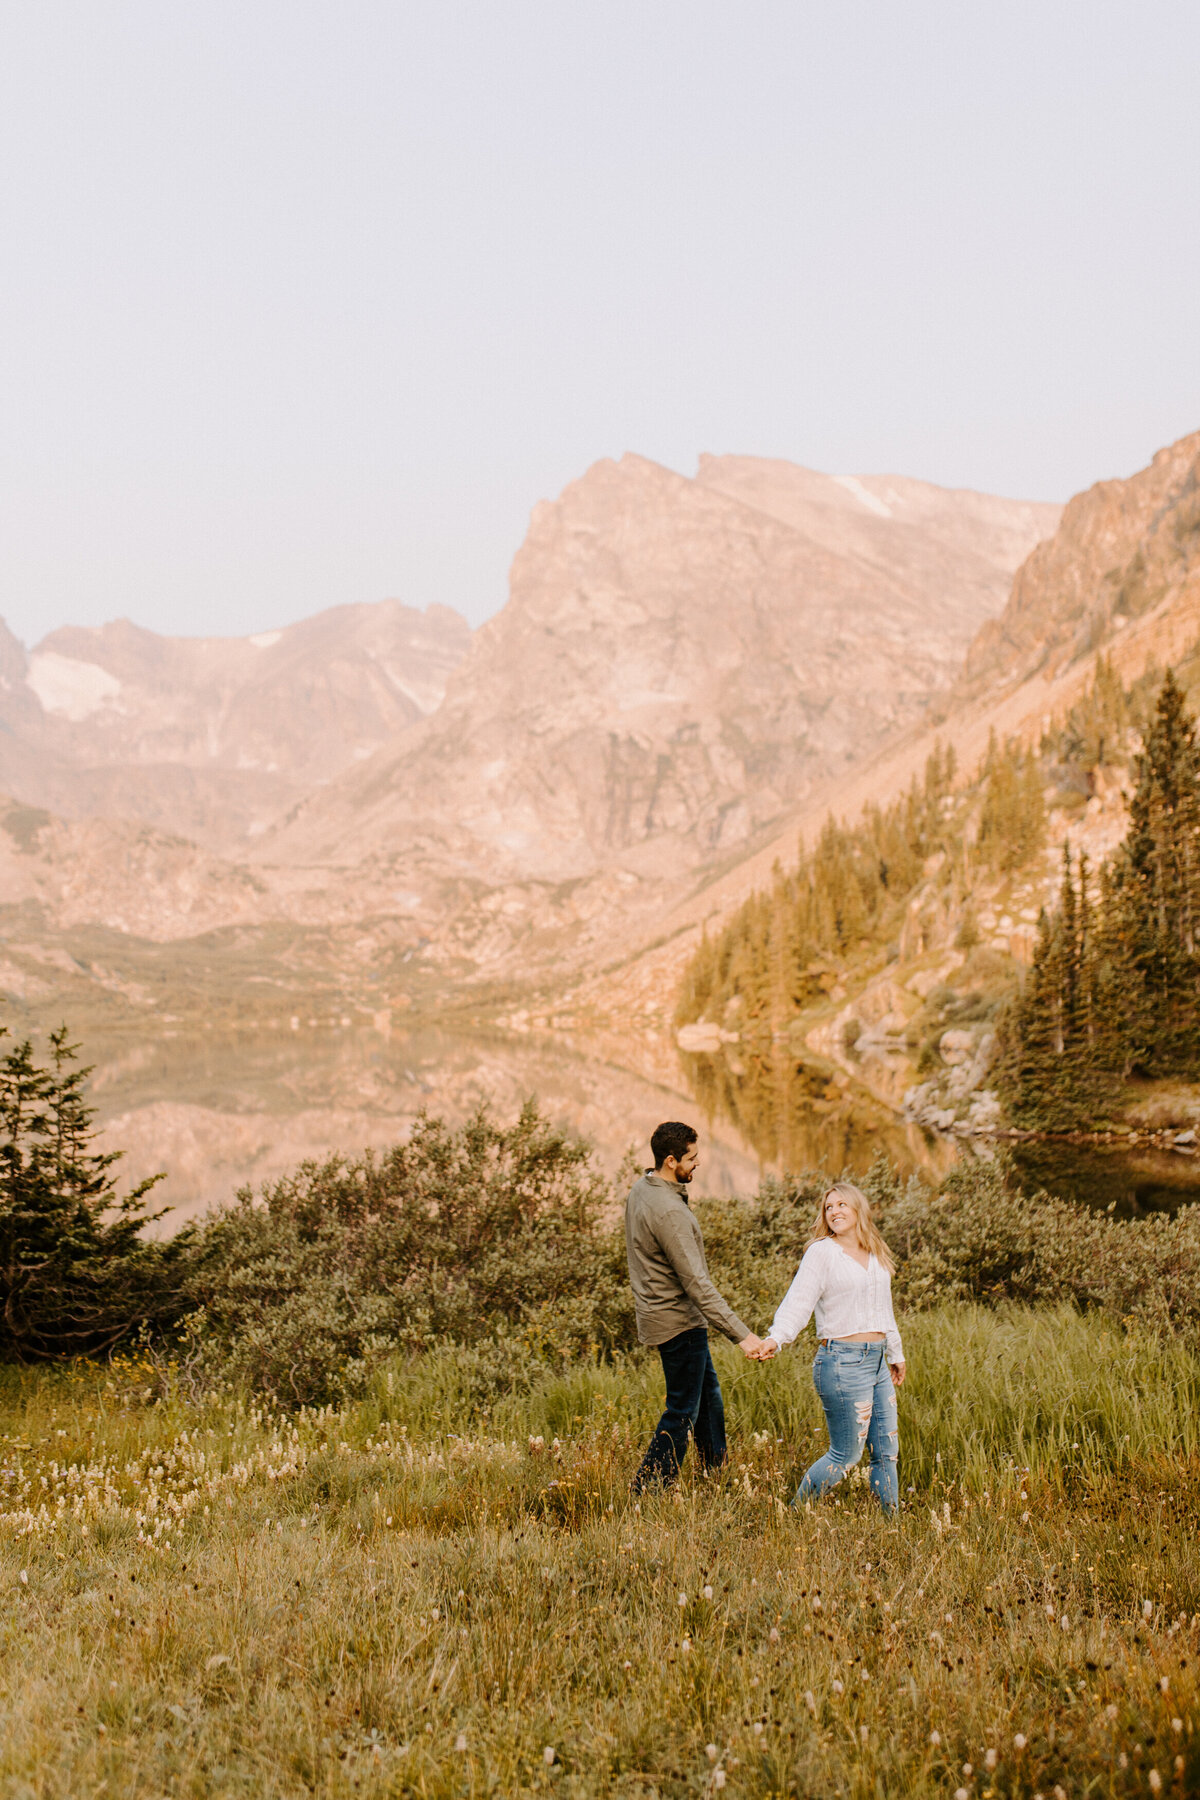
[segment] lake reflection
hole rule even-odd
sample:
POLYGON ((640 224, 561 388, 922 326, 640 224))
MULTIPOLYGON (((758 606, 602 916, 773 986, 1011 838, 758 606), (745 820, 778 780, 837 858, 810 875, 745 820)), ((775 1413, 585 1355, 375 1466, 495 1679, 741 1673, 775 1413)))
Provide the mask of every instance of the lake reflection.
MULTIPOLYGON (((107 1146, 126 1152, 120 1174, 128 1182, 165 1169, 157 1199, 171 1208, 174 1225, 229 1199, 240 1186, 273 1180, 305 1159, 385 1147, 405 1138, 422 1109, 459 1123, 484 1102, 504 1122, 514 1118, 525 1100, 535 1096, 549 1115, 591 1141, 603 1172, 614 1175, 629 1150, 648 1161, 647 1139, 657 1122, 694 1111, 672 1050, 661 1072, 654 1063, 637 1073, 557 1044, 427 1030, 389 1034, 350 1030, 338 1032, 206 1034, 87 1046, 96 1066, 89 1090, 107 1146)), ((704 1188, 714 1192, 753 1191, 760 1177, 760 1159, 734 1129, 719 1126, 705 1136, 704 1188)))
MULTIPOLYGON (((682 1117, 702 1130, 701 1192, 752 1194, 764 1173, 807 1170, 863 1173, 880 1149, 900 1171, 939 1179, 968 1147, 900 1122, 891 1110, 776 1048, 761 1056, 741 1049, 736 1057, 682 1055, 667 1038, 585 1044, 422 1029, 391 1034, 351 1029, 337 1031, 213 1033, 91 1043, 87 1050, 97 1066, 89 1087, 107 1147, 126 1152, 120 1173, 129 1183, 164 1169, 168 1176, 156 1193, 175 1225, 231 1198, 239 1187, 276 1179, 305 1159, 384 1148, 406 1137, 421 1109, 458 1124, 483 1102, 505 1122, 532 1096, 551 1117, 592 1142, 600 1169, 614 1176, 629 1151, 648 1162, 648 1134, 664 1118, 682 1117)), ((1067 1146, 1048 1147, 1041 1161, 1028 1145, 1021 1168, 1027 1183, 1128 1212, 1200 1197, 1197 1162, 1160 1155, 1161 1169, 1143 1170, 1067 1146)))
POLYGON ((108 1146, 126 1152, 120 1174, 128 1182, 165 1169, 157 1196, 177 1224, 231 1198, 239 1186, 273 1180, 307 1158, 385 1147, 406 1137, 421 1109, 459 1123, 483 1102, 503 1121, 514 1118, 524 1100, 534 1095, 550 1116, 591 1141, 603 1172, 614 1175, 630 1149, 647 1162, 649 1133, 665 1118, 684 1117, 703 1132, 702 1192, 751 1193, 766 1170, 810 1168, 865 1170, 878 1147, 904 1168, 949 1166, 954 1146, 930 1147, 915 1128, 902 1126, 884 1108, 796 1088, 748 1086, 742 1098, 729 1086, 723 1059, 683 1057, 667 1039, 619 1046, 634 1068, 612 1059, 610 1046, 423 1030, 382 1035, 368 1030, 195 1034, 88 1045, 96 1066, 89 1090, 108 1146))

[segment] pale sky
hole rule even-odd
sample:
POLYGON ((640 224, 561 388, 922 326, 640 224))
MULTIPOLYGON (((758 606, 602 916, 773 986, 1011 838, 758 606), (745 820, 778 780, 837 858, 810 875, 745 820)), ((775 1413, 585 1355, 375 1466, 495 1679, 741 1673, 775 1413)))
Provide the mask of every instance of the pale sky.
POLYGON ((55 626, 126 616, 162 632, 201 634, 257 632, 344 601, 447 602, 477 623, 498 607, 531 509, 601 458, 633 449, 689 473, 702 451, 776 455, 831 472, 895 472, 1022 497, 1062 499, 1100 477, 1128 474, 1200 421, 1200 8, 1191 0, 1005 3, 757 0, 386 0, 0 0, 0 614, 29 645, 55 626))

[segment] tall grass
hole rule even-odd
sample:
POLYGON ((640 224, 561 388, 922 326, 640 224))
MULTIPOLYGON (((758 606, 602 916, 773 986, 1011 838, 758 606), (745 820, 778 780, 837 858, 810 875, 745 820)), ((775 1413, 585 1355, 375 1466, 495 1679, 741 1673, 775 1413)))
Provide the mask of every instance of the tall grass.
POLYGON ((909 1380, 900 1394, 904 1509, 886 1521, 858 1479, 803 1516, 781 1505, 821 1436, 804 1354, 758 1368, 720 1351, 731 1433, 731 1466, 716 1480, 686 1475, 677 1495, 631 1500, 627 1484, 661 1400, 657 1358, 582 1364, 504 1395, 469 1352, 440 1352, 382 1368, 361 1401, 284 1416, 234 1398, 190 1406, 151 1362, 4 1376, 0 1382, 0 1793, 39 1796, 650 1794, 936 1795, 1141 1794, 1200 1788, 1197 1360, 1185 1346, 1154 1347, 1078 1313, 951 1306, 909 1322, 909 1380))

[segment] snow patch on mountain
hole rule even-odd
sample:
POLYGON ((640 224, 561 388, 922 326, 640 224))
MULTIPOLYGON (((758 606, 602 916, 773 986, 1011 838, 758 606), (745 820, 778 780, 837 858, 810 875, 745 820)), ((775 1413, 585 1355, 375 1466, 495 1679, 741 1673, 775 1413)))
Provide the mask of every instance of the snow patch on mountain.
POLYGON ((81 722, 116 700, 121 691, 121 681, 97 664, 77 660, 48 651, 33 654, 26 677, 27 684, 36 695, 44 711, 62 716, 73 722, 81 722))

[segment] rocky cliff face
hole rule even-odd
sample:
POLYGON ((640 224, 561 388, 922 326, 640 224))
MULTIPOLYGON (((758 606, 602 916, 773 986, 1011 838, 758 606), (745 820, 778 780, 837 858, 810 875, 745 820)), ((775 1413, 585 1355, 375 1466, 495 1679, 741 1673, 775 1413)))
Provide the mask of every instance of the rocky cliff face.
POLYGON ((169 639, 121 621, 93 630, 59 629, 29 653, 0 626, 0 791, 71 818, 121 818, 141 821, 233 855, 301 796, 369 755, 440 705, 447 679, 468 648, 470 632, 465 620, 445 607, 416 610, 389 601, 333 609, 285 629, 239 639, 169 639))
POLYGON ((1114 640, 1152 612, 1168 609, 1200 579, 1200 433, 1195 433, 1158 452, 1149 467, 1127 480, 1102 481, 1070 501, 1056 534, 1037 546, 1016 574, 1010 600, 999 617, 984 624, 971 647, 957 697, 966 702, 1038 673, 1051 680, 1074 662, 1114 640))
POLYGON ((539 506, 512 569, 508 606, 478 633, 436 716, 312 798, 260 847, 262 860, 356 862, 365 855, 407 850, 489 884, 515 880, 576 881, 608 868, 668 880, 744 846, 795 803, 813 781, 861 758, 948 688, 979 622, 1000 606, 1012 566, 1057 519, 1057 509, 956 494, 890 478, 834 478, 751 458, 706 459, 694 481, 631 455, 597 465, 554 502, 539 506))

